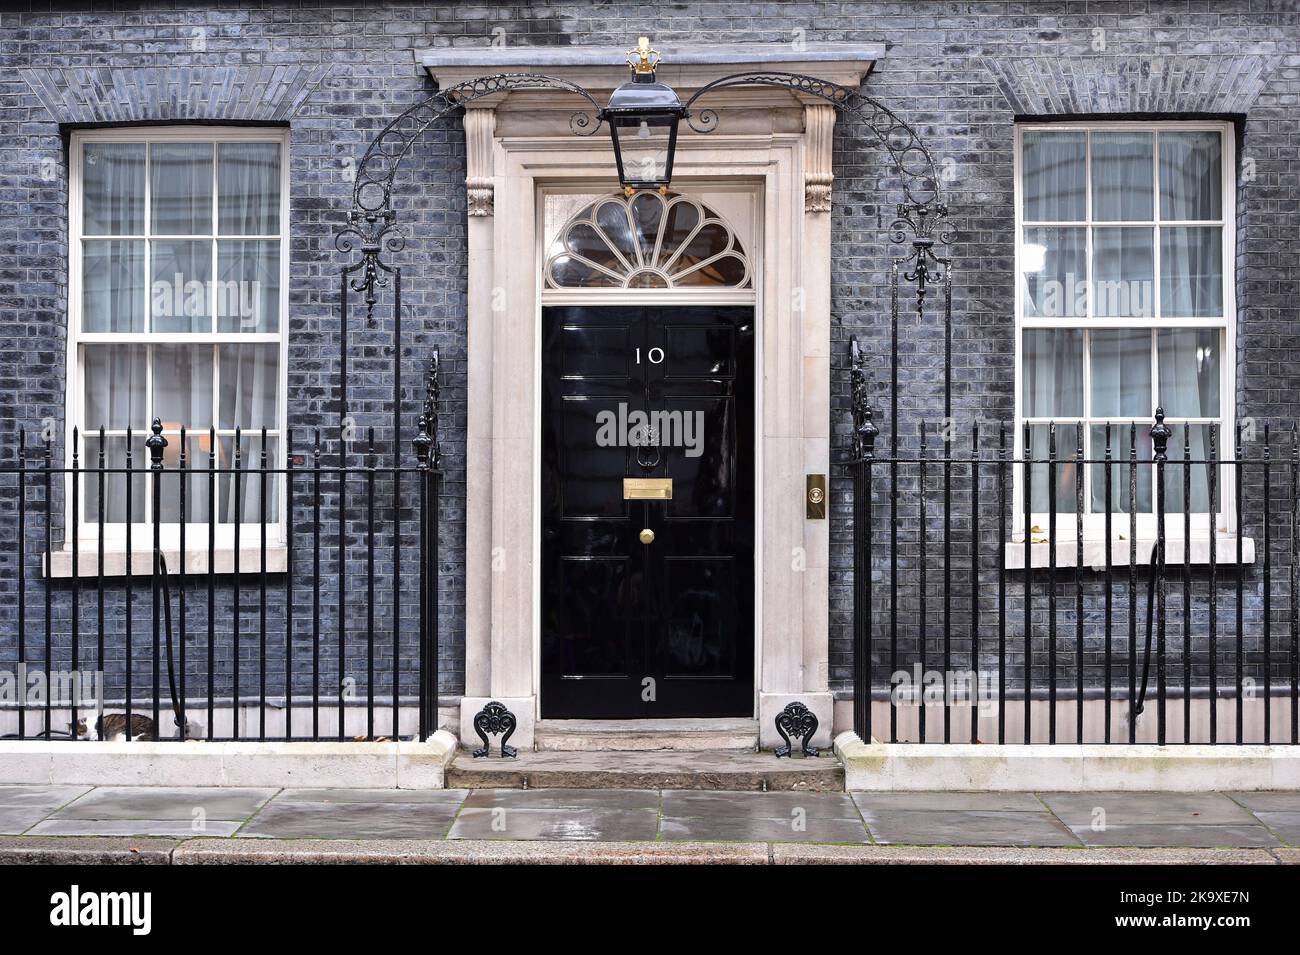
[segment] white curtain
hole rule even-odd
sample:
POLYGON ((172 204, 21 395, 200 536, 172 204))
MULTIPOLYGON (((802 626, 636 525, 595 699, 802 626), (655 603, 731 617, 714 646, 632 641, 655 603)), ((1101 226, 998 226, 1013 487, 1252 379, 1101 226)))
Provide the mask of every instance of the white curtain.
MULTIPOLYGON (((1035 329, 1024 332, 1024 374, 1022 384, 1022 407, 1026 416, 1044 418, 1077 418, 1083 415, 1083 331, 1079 329, 1035 329)), ((1055 495, 1058 512, 1073 512, 1075 508, 1075 464, 1063 463, 1056 466, 1055 495)), ((1031 506, 1035 512, 1047 511, 1050 505, 1048 495, 1049 469, 1047 464, 1037 464, 1031 469, 1032 491, 1031 506)), ((1058 425, 1056 453, 1058 461, 1074 457, 1076 434, 1073 423, 1058 425)), ((1036 460, 1047 459, 1050 448, 1050 429, 1048 425, 1036 425, 1031 430, 1031 456, 1036 460)))
POLYGON ((91 143, 84 146, 82 175, 83 185, 83 233, 87 235, 143 235, 144 181, 145 158, 143 145, 138 143, 91 143))
POLYGON ((1150 132, 1122 131, 1097 131, 1092 134, 1092 159, 1091 164, 1093 211, 1093 219, 1097 221, 1150 221, 1153 217, 1153 175, 1152 160, 1153 138, 1150 132))
MULTIPOLYGON (((261 450, 260 431, 262 427, 277 429, 278 347, 273 344, 221 345, 219 359, 221 390, 219 413, 219 426, 226 429, 241 428, 243 432, 240 453, 243 468, 257 467, 261 450)), ((233 476, 227 475, 228 490, 222 497, 222 521, 235 522, 237 514, 242 522, 255 522, 260 519, 257 476, 242 477, 239 502, 234 499, 233 476)), ((233 466, 234 436, 222 440, 223 466, 233 466)), ((274 466, 277 446, 273 439, 268 439, 268 466, 274 466)), ((269 490, 278 482, 269 477, 267 514, 273 514, 274 502, 269 490)))
MULTIPOLYGON (((280 231, 280 184, 281 166, 280 145, 273 143, 221 143, 217 145, 218 233, 223 236, 277 235, 280 231)), ((219 394, 218 427, 244 429, 240 450, 243 468, 258 467, 261 451, 260 428, 278 429, 278 346, 271 344, 236 344, 220 346, 218 360, 219 394)), ((218 273, 224 287, 218 291, 218 330, 230 332, 272 332, 279 329, 279 270, 278 243, 237 240, 218 241, 218 273)), ((242 477, 239 499, 235 500, 233 475, 226 475, 220 506, 222 521, 252 523, 260 520, 259 477, 253 472, 242 477)), ((278 477, 267 477, 268 496, 266 514, 273 519, 278 477)), ((223 466, 233 466, 234 437, 222 439, 223 466)), ((278 445, 274 438, 268 440, 268 466, 275 466, 278 445)))
POLYGON ((219 234, 224 235, 272 235, 280 232, 280 146, 276 143, 220 143, 218 147, 218 194, 219 234))
POLYGON ((151 188, 150 203, 153 235, 210 235, 212 231, 212 175, 213 147, 211 143, 153 143, 150 154, 150 172, 151 188))
MULTIPOLYGON (((1220 378, 1219 345, 1220 331, 1216 329, 1174 329, 1159 331, 1160 399, 1169 417, 1216 418, 1220 413, 1219 382, 1220 378)), ((1208 458, 1209 428, 1205 425, 1177 425, 1171 438, 1168 457, 1170 461, 1182 461, 1186 449, 1184 441, 1190 442, 1190 460, 1203 462, 1208 458)), ((1191 510, 1203 512, 1209 509, 1206 465, 1192 465, 1191 470, 1191 510)), ((1168 506, 1170 510, 1182 510, 1184 467, 1180 464, 1168 469, 1168 506)), ((1219 434, 1216 451, 1220 456, 1224 437, 1219 434)))

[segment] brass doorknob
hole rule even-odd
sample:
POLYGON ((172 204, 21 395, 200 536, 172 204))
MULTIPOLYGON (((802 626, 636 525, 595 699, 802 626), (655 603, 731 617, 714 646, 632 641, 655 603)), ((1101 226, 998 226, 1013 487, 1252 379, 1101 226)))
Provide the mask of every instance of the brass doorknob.
POLYGON ((653 530, 646 528, 640 531, 639 536, 641 543, 648 545, 654 541, 655 537, 653 530))

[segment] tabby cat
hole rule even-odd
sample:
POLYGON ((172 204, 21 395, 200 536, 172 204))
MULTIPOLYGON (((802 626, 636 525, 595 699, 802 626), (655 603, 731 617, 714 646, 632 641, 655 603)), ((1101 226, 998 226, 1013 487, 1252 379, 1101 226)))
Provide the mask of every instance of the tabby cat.
POLYGON ((157 736, 154 721, 148 717, 138 713, 131 714, 129 735, 127 728, 127 719, 124 713, 101 714, 91 726, 86 719, 79 719, 76 725, 76 737, 80 739, 118 741, 133 740, 155 740, 157 736))

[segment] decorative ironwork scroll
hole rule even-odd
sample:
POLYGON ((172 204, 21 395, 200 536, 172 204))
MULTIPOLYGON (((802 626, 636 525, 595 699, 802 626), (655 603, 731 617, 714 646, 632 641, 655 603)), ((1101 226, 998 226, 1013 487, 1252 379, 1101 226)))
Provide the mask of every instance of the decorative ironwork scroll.
POLYGON ((719 127, 719 118, 716 110, 708 108, 690 112, 697 101, 722 89, 758 85, 780 87, 801 95, 820 98, 846 114, 854 116, 887 152, 900 176, 907 204, 913 208, 934 209, 942 205, 940 178, 932 155, 914 128, 877 100, 854 89, 811 76, 780 71, 755 71, 722 77, 700 88, 684 104, 688 112, 688 123, 695 132, 710 133, 719 127))
POLYGON ((804 756, 818 757, 819 749, 809 744, 820 723, 815 715, 804 703, 796 701, 787 705, 775 719, 776 729, 784 743, 774 751, 777 758, 790 756, 792 748, 791 737, 799 737, 801 750, 804 756))
POLYGON ((487 757, 490 752, 489 735, 501 735, 500 750, 502 758, 517 758, 517 748, 508 745, 508 740, 516 729, 517 721, 514 714, 498 701, 491 701, 474 717, 473 724, 476 733, 483 743, 482 747, 475 749, 471 755, 475 758, 487 757))
POLYGON ((576 135, 592 135, 603 125, 598 116, 600 105, 583 87, 560 78, 528 73, 506 73, 475 78, 437 92, 399 114, 375 137, 358 165, 347 226, 336 235, 335 244, 340 253, 351 254, 358 245, 363 258, 346 269, 346 273, 362 272, 348 285, 352 291, 364 294, 368 317, 373 317, 374 306, 378 300, 377 291, 387 286, 392 270, 381 261, 381 253, 398 253, 404 247, 405 238, 398 229, 393 194, 397 173, 416 140, 432 125, 477 99, 510 91, 555 89, 570 91, 588 102, 592 110, 572 113, 569 126, 576 135))

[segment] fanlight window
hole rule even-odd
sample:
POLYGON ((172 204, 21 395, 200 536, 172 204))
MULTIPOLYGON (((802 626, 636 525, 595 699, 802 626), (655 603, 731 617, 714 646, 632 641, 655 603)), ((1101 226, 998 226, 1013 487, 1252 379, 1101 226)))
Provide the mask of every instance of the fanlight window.
POLYGON ((749 260, 730 226, 717 213, 691 197, 645 190, 602 198, 585 207, 565 224, 550 250, 544 274, 547 288, 751 288, 749 260))

